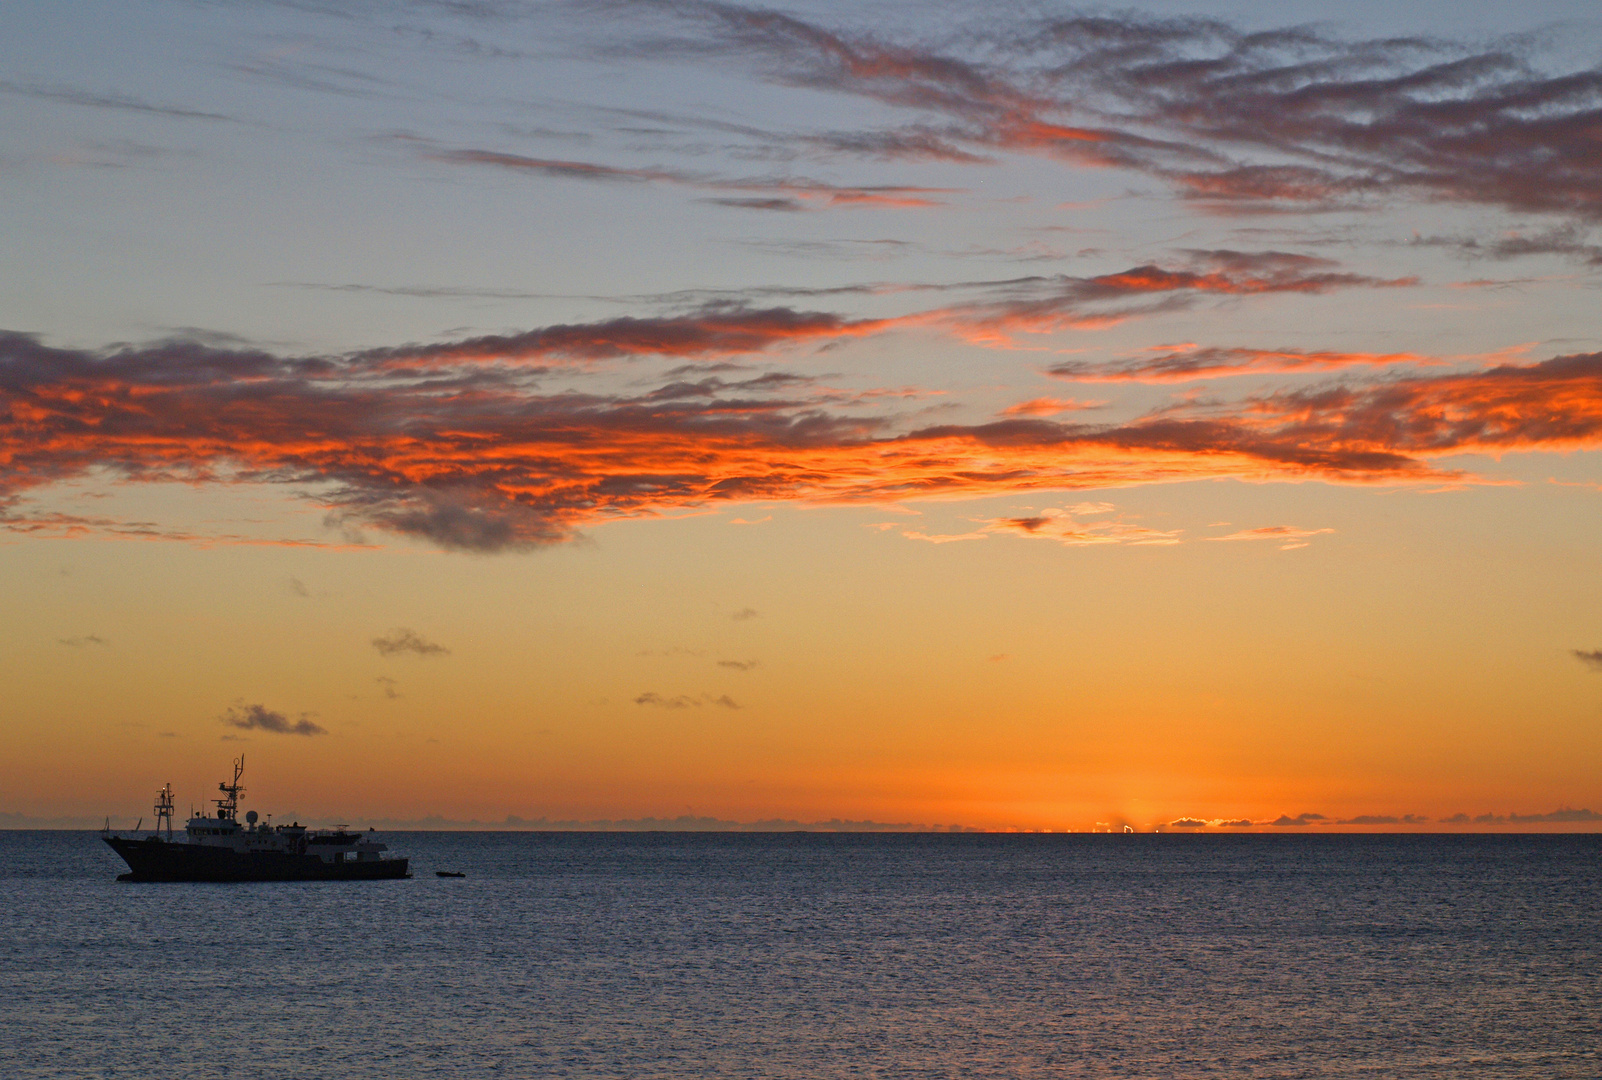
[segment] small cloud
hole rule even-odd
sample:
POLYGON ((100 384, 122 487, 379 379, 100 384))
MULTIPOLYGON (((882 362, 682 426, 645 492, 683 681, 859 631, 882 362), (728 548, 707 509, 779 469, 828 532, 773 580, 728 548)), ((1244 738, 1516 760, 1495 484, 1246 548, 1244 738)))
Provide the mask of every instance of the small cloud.
POLYGON ((1573 655, 1584 664, 1594 670, 1602 671, 1602 649, 1588 651, 1576 649, 1571 651, 1573 655))
POLYGON ((1059 414, 1064 412, 1090 410, 1101 408, 1107 405, 1106 400, 1086 401, 1040 397, 1012 405, 1002 410, 1001 415, 1010 417, 1025 416, 1046 416, 1059 414))
POLYGON ((1514 813, 1508 814, 1506 819, 1509 824, 1539 823, 1586 823, 1602 821, 1602 814, 1588 809, 1579 809, 1564 808, 1547 813, 1525 815, 1514 813))
POLYGON ((409 628, 397 628, 386 637, 379 637, 372 639, 372 646, 385 656, 392 656, 404 653, 410 653, 418 656, 449 655, 450 649, 422 637, 409 628))
POLYGON ((735 621, 745 621, 759 617, 760 613, 756 610, 747 606, 733 613, 729 616, 735 621))
POLYGON ((164 731, 159 733, 158 737, 163 738, 178 738, 182 737, 176 732, 168 731, 164 731))
POLYGON ((1324 815, 1315 813, 1303 813, 1293 818, 1283 814, 1278 818, 1266 824, 1273 826, 1288 827, 1305 826, 1311 824, 1328 820, 1324 815))
POLYGON ((1423 824, 1429 822, 1431 818, 1410 814, 1400 816, 1390 815, 1359 815, 1350 819, 1341 819, 1335 824, 1346 825, 1410 825, 1423 824))
POLYGON ((752 520, 741 518, 733 518, 728 522, 732 525, 752 525, 766 523, 774 520, 771 514, 760 518, 752 520))
POLYGON ((674 710, 689 708, 697 708, 709 704, 737 710, 741 707, 727 695, 715 697, 708 695, 677 695, 669 697, 653 691, 642 693, 634 699, 634 704, 674 710))
POLYGON ((292 577, 286 582, 288 591, 293 595, 305 598, 309 598, 311 594, 306 585, 298 579, 292 577))
POLYGON ((1199 828, 1207 826, 1209 822, 1204 820, 1186 817, 1166 823, 1168 827, 1177 828, 1199 828))
POLYGON ((385 676, 378 676, 375 681, 381 685, 384 695, 388 699, 397 699, 401 696, 395 688, 398 685, 395 679, 385 676))
POLYGON ((744 672, 751 670, 759 666, 759 662, 755 660, 744 661, 732 660, 719 660, 718 666, 744 672))
POLYGON ((1470 823, 1471 819, 1466 813, 1460 812, 1450 817, 1441 819, 1441 824, 1465 824, 1470 823))
POLYGON ((985 540, 987 535, 983 532, 971 532, 960 534, 931 534, 916 530, 903 530, 901 535, 909 539, 919 540, 935 544, 942 544, 970 540, 985 540))
POLYGON ((93 634, 77 637, 57 639, 60 644, 71 647, 102 646, 109 646, 109 641, 93 634))
POLYGON ((1249 819, 1221 819, 1212 823, 1219 827, 1249 827, 1256 823, 1249 819))
POLYGON ((1010 654, 1002 653, 990 655, 987 659, 989 661, 995 663, 1004 661, 1010 658, 1010 654))
POLYGON ((1028 538, 1053 540, 1068 546, 1112 545, 1125 544, 1138 546, 1179 544, 1182 530, 1156 530, 1120 519, 1086 523, 1075 520, 1076 516, 1105 514, 1117 508, 1105 503, 1081 503, 1066 509, 1048 508, 1027 516, 990 519, 984 522, 983 533, 1007 533, 1028 538))
POLYGON ((1213 541, 1244 541, 1267 540, 1280 542, 1281 550, 1291 550, 1308 546, 1309 538, 1319 535, 1333 533, 1335 529, 1329 528, 1307 530, 1282 525, 1262 527, 1244 530, 1227 535, 1206 538, 1213 541))
POLYGON ((328 734, 326 730, 309 719, 310 714, 303 713, 297 721, 291 721, 281 713, 270 710, 259 704, 233 706, 220 718, 221 722, 242 730, 257 730, 280 734, 311 736, 328 734))

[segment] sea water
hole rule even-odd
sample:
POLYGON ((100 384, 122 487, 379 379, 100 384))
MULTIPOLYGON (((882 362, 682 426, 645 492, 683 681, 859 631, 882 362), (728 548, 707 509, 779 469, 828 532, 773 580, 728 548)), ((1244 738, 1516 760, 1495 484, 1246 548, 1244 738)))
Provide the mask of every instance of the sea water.
POLYGON ((366 883, 118 884, 122 865, 92 832, 0 832, 0 1076, 15 1078, 816 1077, 1595 1078, 1602 1075, 1602 841, 1596 836, 1319 836, 412 833, 386 837, 413 862, 414 879, 366 883))

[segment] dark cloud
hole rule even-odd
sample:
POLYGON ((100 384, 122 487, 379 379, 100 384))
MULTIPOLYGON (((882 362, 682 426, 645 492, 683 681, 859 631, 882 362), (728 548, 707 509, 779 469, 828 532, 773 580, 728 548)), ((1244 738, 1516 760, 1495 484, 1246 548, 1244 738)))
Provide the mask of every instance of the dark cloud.
POLYGON ((1314 813, 1302 813, 1294 818, 1283 814, 1278 818, 1266 823, 1272 826, 1285 827, 1298 827, 1328 821, 1325 815, 1314 813))
MULTIPOLYGON (((1501 825, 1506 824, 1579 823, 1602 822, 1602 814, 1586 809, 1574 809, 1565 808, 1546 813, 1528 814, 1510 813, 1506 815, 1484 813, 1473 818, 1473 824, 1501 825)), ((1466 819, 1466 815, 1461 814, 1450 820, 1456 822, 1466 819)))
POLYGON ((108 641, 96 635, 91 634, 75 637, 58 639, 59 644, 71 647, 98 646, 109 646, 108 641))
POLYGON ((1530 232, 1512 231, 1486 239, 1470 236, 1414 236, 1410 242, 1412 246, 1447 248, 1466 258, 1503 260, 1521 257, 1554 255, 1574 259, 1592 266, 1602 266, 1602 245, 1590 243, 1588 230, 1571 223, 1530 232))
POLYGON ((742 661, 736 660, 717 660, 718 666, 744 672, 752 670, 759 666, 759 662, 755 660, 742 661))
POLYGON ((1249 827, 1256 823, 1249 819, 1236 819, 1234 820, 1223 820, 1216 823, 1219 827, 1249 827))
POLYGON ((1062 362, 1047 369, 1048 374, 1071 381, 1164 383, 1246 375, 1325 372, 1347 368, 1436 363, 1430 358, 1408 353, 1372 353, 1286 349, 1273 350, 1211 347, 1170 347, 1151 350, 1151 354, 1102 363, 1081 361, 1062 362))
POLYGON ((309 719, 309 714, 302 714, 298 720, 290 721, 284 714, 269 710, 260 704, 233 706, 220 718, 222 723, 244 730, 256 730, 279 734, 308 736, 325 735, 327 731, 309 719))
POLYGON ((1594 670, 1602 671, 1602 649, 1596 650, 1576 650, 1571 650, 1573 655, 1584 664, 1594 670))
POLYGON ((451 650, 440 644, 427 640, 409 628, 397 628, 387 635, 372 639, 372 646, 384 656, 408 654, 424 657, 434 655, 449 655, 451 650))
POLYGON ((730 709, 740 709, 739 705, 727 695, 682 695, 666 696, 653 691, 649 691, 641 694, 633 700, 636 705, 656 707, 673 710, 688 708, 698 708, 704 705, 714 705, 730 709))
MULTIPOLYGON (((940 51, 890 34, 839 30, 773 11, 716 3, 679 3, 650 10, 678 21, 634 51, 655 56, 745 56, 773 81, 855 95, 936 118, 939 143, 980 155, 1002 150, 1047 155, 1077 166, 1119 167, 1160 178, 1194 201, 1222 210, 1329 209, 1370 204, 1397 196, 1602 218, 1602 161, 1593 144, 1602 93, 1602 67, 1556 74, 1539 69, 1514 42, 1476 49, 1438 39, 1398 38, 1349 41, 1306 27, 1248 33, 1216 19, 1129 15, 1000 16, 940 51)), ((871 132, 860 137, 868 152, 886 153, 871 132)))
POLYGON ((1346 825, 1414 825, 1428 823, 1431 818, 1409 814, 1400 816, 1386 815, 1361 815, 1348 819, 1339 820, 1335 824, 1346 825))
POLYGON ((1206 826, 1210 823, 1205 820, 1190 818, 1181 818, 1167 823, 1168 827, 1189 829, 1194 828, 1201 828, 1206 826))
POLYGON ((760 613, 756 610, 749 607, 745 607, 731 614, 731 618, 736 621, 745 621, 759 617, 760 613))

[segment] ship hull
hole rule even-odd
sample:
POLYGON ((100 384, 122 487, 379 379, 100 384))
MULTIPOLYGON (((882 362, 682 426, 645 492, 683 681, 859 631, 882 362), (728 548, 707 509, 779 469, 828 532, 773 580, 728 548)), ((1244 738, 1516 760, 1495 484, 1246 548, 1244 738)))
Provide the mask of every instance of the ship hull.
POLYGON ((407 878, 409 861, 403 858, 326 862, 316 855, 275 852, 238 853, 226 848, 153 839, 104 838, 107 844, 129 865, 129 873, 119 875, 118 881, 153 882, 347 881, 407 878))

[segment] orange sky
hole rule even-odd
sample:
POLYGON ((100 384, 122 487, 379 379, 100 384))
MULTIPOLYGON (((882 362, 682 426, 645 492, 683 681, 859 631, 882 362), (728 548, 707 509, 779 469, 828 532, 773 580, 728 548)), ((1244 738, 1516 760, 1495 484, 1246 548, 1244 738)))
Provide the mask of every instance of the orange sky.
POLYGON ((1168 25, 1136 9, 1099 28, 1009 15, 933 47, 940 15, 908 10, 871 27, 820 3, 782 17, 736 6, 664 10, 664 51, 631 23, 522 14, 494 31, 553 51, 547 64, 439 49, 487 33, 472 11, 432 13, 438 33, 400 41, 366 16, 173 10, 136 25, 86 27, 70 13, 32 13, 17 32, 36 56, 71 55, 47 81, 16 56, 0 74, 0 206, 14 272, 0 291, 0 723, 0 826, 138 819, 162 782, 198 805, 243 751, 252 806, 318 823, 764 821, 1041 829, 1595 829, 1602 820, 1602 637, 1597 517, 1602 461, 1594 83, 1560 47, 1491 21, 1498 43, 1395 44, 1408 16, 1369 4, 1286 52, 1249 32, 1296 22, 1281 6, 1244 4, 1237 24, 1168 25), (267 53, 305 78, 258 78, 267 53))

